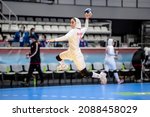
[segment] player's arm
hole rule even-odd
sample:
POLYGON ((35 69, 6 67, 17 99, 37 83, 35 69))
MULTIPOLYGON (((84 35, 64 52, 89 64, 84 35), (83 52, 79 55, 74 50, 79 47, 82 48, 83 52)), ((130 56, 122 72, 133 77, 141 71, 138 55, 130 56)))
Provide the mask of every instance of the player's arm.
POLYGON ((110 51, 110 48, 108 48, 107 47, 106 52, 109 56, 113 56, 116 57, 117 56, 114 52, 110 51))
POLYGON ((84 28, 81 29, 82 34, 82 38, 84 34, 88 29, 89 25, 89 20, 92 16, 92 13, 87 14, 87 13, 84 14, 85 20, 85 24, 84 28))
POLYGON ((82 38, 83 36, 88 29, 89 23, 89 19, 86 19, 85 22, 85 27, 81 29, 82 34, 82 38))
POLYGON ((114 58, 114 59, 118 59, 117 55, 116 54, 111 52, 109 47, 107 47, 105 51, 107 55, 115 57, 114 58))
POLYGON ((58 38, 52 39, 47 40, 47 42, 53 42, 66 41, 73 35, 73 30, 70 30, 67 34, 63 36, 58 38))
POLYGON ((115 55, 110 52, 110 48, 108 46, 106 49, 106 54, 110 56, 114 56, 115 55))

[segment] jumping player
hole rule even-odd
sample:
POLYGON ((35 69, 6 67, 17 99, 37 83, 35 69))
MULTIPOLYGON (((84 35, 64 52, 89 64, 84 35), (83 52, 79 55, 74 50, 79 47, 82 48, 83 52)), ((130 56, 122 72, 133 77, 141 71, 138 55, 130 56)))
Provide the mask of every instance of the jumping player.
POLYGON ((83 14, 85 15, 85 27, 83 28, 81 28, 81 23, 79 19, 75 17, 71 18, 70 23, 70 25, 72 29, 65 35, 61 37, 53 39, 48 40, 48 42, 51 42, 64 41, 68 40, 69 45, 68 50, 65 51, 61 53, 57 56, 56 57, 57 61, 58 60, 60 64, 60 66, 65 66, 64 62, 62 61, 65 60, 72 60, 75 64, 77 68, 81 74, 83 76, 95 78, 99 78, 101 82, 101 84, 105 84, 107 83, 106 74, 103 72, 100 73, 100 74, 93 72, 88 72, 86 68, 86 63, 85 65, 84 57, 80 49, 79 44, 80 40, 83 36, 86 31, 87 31, 88 27, 89 18, 93 17, 92 16, 92 13, 90 12, 91 13, 87 13, 83 14))

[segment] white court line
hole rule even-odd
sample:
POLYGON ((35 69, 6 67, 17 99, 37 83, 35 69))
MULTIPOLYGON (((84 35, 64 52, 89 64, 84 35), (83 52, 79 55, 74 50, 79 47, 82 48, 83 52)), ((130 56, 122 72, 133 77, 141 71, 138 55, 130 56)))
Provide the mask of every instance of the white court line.
POLYGON ((69 96, 60 96, 63 98, 67 98, 69 96))
POLYGON ((72 98, 77 98, 77 96, 69 96, 72 98))
POLYGON ((33 95, 31 96, 37 97, 39 95, 33 95))
POLYGON ((48 97, 48 95, 42 95, 42 97, 48 97))
POLYGON ((80 97, 78 98, 84 99, 87 97, 80 97))
POLYGON ((29 95, 23 95, 21 96, 27 97, 29 95))
POLYGON ((7 94, 3 94, 2 96, 9 96, 7 94))
POLYGON ((106 98, 102 97, 100 98, 98 98, 104 100, 106 98))
POLYGON ((110 100, 114 100, 114 98, 107 98, 110 100))
POLYGON ((52 97, 57 97, 59 96, 53 95, 49 96, 52 97))
POLYGON ((14 95, 16 94, 12 95, 12 96, 17 97, 19 95, 14 95))
POLYGON ((88 97, 91 99, 95 99, 97 97, 88 97))

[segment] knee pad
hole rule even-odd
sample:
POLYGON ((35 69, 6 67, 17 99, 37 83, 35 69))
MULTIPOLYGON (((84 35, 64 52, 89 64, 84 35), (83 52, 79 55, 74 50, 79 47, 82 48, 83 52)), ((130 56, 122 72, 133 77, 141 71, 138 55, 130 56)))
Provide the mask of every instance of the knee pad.
POLYGON ((82 76, 91 77, 92 76, 92 72, 88 72, 86 68, 80 71, 80 72, 82 76))
POLYGON ((56 57, 56 58, 59 62, 60 61, 62 60, 58 54, 56 57))

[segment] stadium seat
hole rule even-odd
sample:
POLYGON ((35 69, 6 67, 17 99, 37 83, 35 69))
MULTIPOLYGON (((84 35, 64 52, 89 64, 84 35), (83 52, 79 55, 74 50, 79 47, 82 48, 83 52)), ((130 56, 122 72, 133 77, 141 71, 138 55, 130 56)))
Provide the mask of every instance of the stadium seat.
POLYGON ((2 31, 5 31, 3 32, 8 31, 10 30, 9 24, 2 24, 2 31))
POLYGON ((70 68, 66 71, 66 77, 67 79, 69 75, 70 80, 70 84, 73 84, 73 80, 76 80, 77 78, 76 72, 78 71, 72 68, 72 64, 70 64, 70 68))
POLYGON ((88 35, 87 39, 88 37, 88 40, 94 41, 95 40, 94 35, 88 35))
POLYGON ((50 32, 51 30, 51 29, 50 25, 44 25, 43 28, 45 32, 50 32))
POLYGON ((94 30, 96 33, 101 31, 101 28, 98 26, 96 26, 95 25, 94 30))
POLYGON ((59 32, 63 32, 66 33, 66 27, 62 25, 60 25, 59 28, 59 32))
POLYGON ((95 35, 95 40, 101 40, 101 36, 99 35, 95 35))
POLYGON ((12 31, 16 31, 14 32, 19 31, 18 25, 12 24, 10 27, 11 32, 12 31))
POLYGON ((94 62, 93 65, 93 70, 91 71, 98 72, 99 72, 104 69, 103 63, 99 62, 94 62))
POLYGON ((107 41, 106 40, 109 38, 105 35, 102 35, 104 36, 101 36, 101 40, 107 41))
POLYGON ((50 81, 49 83, 50 79, 51 78, 53 82, 53 71, 49 70, 49 68, 47 64, 46 63, 42 63, 41 65, 41 69, 43 74, 43 78, 47 80, 47 85, 49 85, 50 81))
POLYGON ((27 25, 26 30, 29 31, 30 31, 31 28, 35 28, 34 25, 27 25))
POLYGON ((108 31, 107 27, 102 26, 101 29, 102 32, 107 32, 108 31))
POLYGON ((12 69, 12 72, 14 72, 15 78, 17 82, 17 87, 18 85, 18 81, 24 81, 23 77, 24 78, 26 75, 27 77, 27 73, 23 71, 23 65, 19 64, 13 64, 11 65, 12 69))
POLYGON ((54 82, 57 78, 59 81, 58 82, 60 86, 62 84, 61 80, 62 82, 61 78, 63 77, 64 81, 66 80, 65 71, 58 71, 57 69, 58 63, 49 63, 48 66, 49 70, 52 71, 53 71, 54 77, 54 82))
POLYGON ((56 32, 60 31, 59 30, 58 26, 56 25, 52 25, 51 27, 51 31, 56 32))
POLYGON ((4 64, 0 64, 0 72, 1 72, 3 76, 1 77, 3 77, 2 81, 3 79, 3 84, 5 84, 4 81, 6 80, 10 80, 10 84, 11 88, 13 85, 13 81, 17 80, 15 78, 15 74, 16 73, 12 72, 10 65, 4 64))
POLYGON ((35 25, 35 30, 38 32, 43 32, 43 26, 41 25, 35 25))
POLYGON ((125 62, 123 63, 125 68, 124 70, 125 74, 124 76, 125 82, 128 78, 130 81, 130 82, 134 80, 133 78, 135 71, 135 70, 131 62, 125 62))
POLYGON ((49 18, 43 18, 43 22, 49 22, 50 21, 49 18))
POLYGON ((90 33, 94 32, 94 30, 93 26, 92 26, 88 27, 88 28, 87 32, 90 33))

